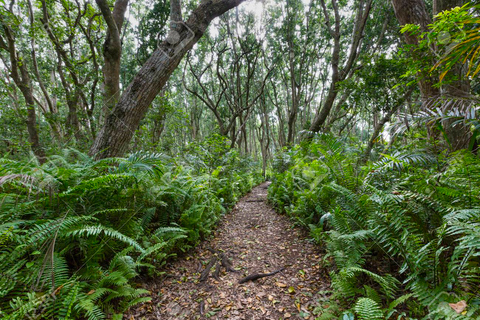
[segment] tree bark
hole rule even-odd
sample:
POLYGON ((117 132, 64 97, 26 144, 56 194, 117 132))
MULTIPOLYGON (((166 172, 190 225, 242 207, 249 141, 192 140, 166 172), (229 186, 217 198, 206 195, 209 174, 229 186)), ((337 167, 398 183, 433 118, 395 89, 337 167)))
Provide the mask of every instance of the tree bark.
MULTIPOLYGON (((459 98, 456 104, 448 103, 447 106, 454 106, 463 112, 467 112, 469 108, 469 104, 462 100, 463 97, 468 97, 471 89, 469 80, 465 75, 466 72, 465 67, 462 63, 458 63, 449 70, 449 74, 454 80, 445 85, 441 88, 444 93, 454 99, 459 98)), ((453 123, 457 120, 448 120, 444 122, 446 135, 450 144, 449 148, 453 151, 469 148, 472 135, 469 125, 465 125, 460 123, 453 128, 453 123)), ((470 1, 460 0, 434 0, 434 14, 460 6, 461 6, 470 1)))
MULTIPOLYGON (((401 25, 412 24, 419 25, 422 31, 425 32, 429 31, 428 25, 433 22, 427 12, 424 0, 392 0, 393 5, 396 17, 401 25)), ((433 87, 434 81, 427 71, 421 71, 418 77, 418 82, 421 94, 422 94, 422 99, 425 100, 437 94, 438 94, 438 89, 433 87)), ((418 37, 409 33, 404 34, 406 43, 410 45, 418 45, 418 37)), ((419 60, 423 58, 412 49, 412 54, 414 59, 419 60)))
POLYGON ((295 76, 295 64, 293 54, 293 42, 289 41, 290 50, 289 59, 290 82, 291 90, 291 107, 289 112, 288 123, 287 143, 290 145, 293 145, 295 136, 295 126, 301 97, 300 92, 300 86, 297 82, 295 76))
MULTIPOLYGON (((49 109, 45 108, 44 115, 46 120, 49 124, 51 128, 54 137, 57 143, 60 143, 62 140, 61 131, 59 123, 55 119, 54 115, 58 113, 58 111, 46 89, 44 82, 40 74, 36 57, 35 38, 36 37, 32 36, 30 40, 31 50, 31 57, 32 61, 33 73, 39 85, 45 99, 48 108, 49 109)), ((31 1, 27 1, 29 16, 30 25, 30 29, 33 35, 35 34, 34 16, 31 1)))
POLYGON ((105 124, 99 132, 90 152, 96 159, 123 155, 127 150, 130 141, 141 120, 144 116, 154 98, 165 84, 184 56, 202 36, 213 19, 243 2, 245 0, 209 0, 201 3, 192 13, 187 21, 179 28, 180 42, 173 46, 165 41, 159 46, 145 63, 121 96, 119 101, 107 118, 105 124))
POLYGON ((12 78, 24 97, 27 111, 27 115, 26 122, 30 145, 33 152, 40 164, 43 164, 46 160, 45 152, 40 143, 36 120, 35 101, 30 77, 28 71, 27 71, 25 62, 20 61, 16 48, 14 35, 10 27, 6 25, 3 25, 6 37, 6 42, 0 37, 0 47, 7 50, 9 54, 11 66, 11 74, 12 78))
POLYGON ((341 19, 337 2, 336 0, 332 1, 334 12, 334 27, 331 26, 329 17, 324 0, 321 1, 326 21, 327 28, 333 39, 334 43, 331 62, 332 72, 331 84, 325 102, 315 117, 310 127, 310 131, 315 133, 321 130, 333 106, 338 93, 338 83, 346 79, 359 55, 359 50, 364 31, 372 5, 373 0, 368 0, 362 1, 358 6, 352 41, 349 54, 344 66, 340 70, 341 36, 341 19))
POLYGON ((120 94, 120 73, 122 46, 120 35, 124 19, 125 13, 128 7, 128 0, 119 0, 115 1, 114 9, 111 12, 107 0, 95 0, 107 24, 107 35, 103 47, 104 67, 103 65, 104 87, 104 92, 103 107, 101 113, 100 124, 103 124, 105 118, 119 100, 120 94))
POLYGON ((66 125, 66 135, 69 140, 74 136, 78 142, 76 143, 81 143, 83 136, 80 129, 80 125, 77 112, 77 106, 79 102, 79 90, 76 86, 72 89, 65 76, 63 72, 63 66, 62 61, 59 55, 59 60, 57 66, 58 73, 60 77, 63 88, 64 87, 68 110, 66 125))
MULTIPOLYGON (((463 97, 468 96, 470 89, 469 81, 463 78, 463 69, 461 64, 456 64, 449 73, 457 79, 439 89, 432 86, 437 82, 428 71, 421 71, 417 77, 425 108, 449 107, 458 103, 448 103, 443 106, 439 106, 437 102, 442 101, 441 97, 445 94, 453 99, 456 97, 463 97)), ((410 24, 415 24, 419 25, 422 31, 426 32, 429 30, 428 26, 432 21, 427 12, 424 0, 392 0, 396 16, 401 25, 410 24)), ((455 120, 448 120, 443 123, 448 141, 450 142, 449 149, 452 151, 468 148, 470 140, 471 134, 469 126, 460 124, 454 127, 452 125, 455 120)), ((461 6, 467 2, 463 0, 434 0, 433 7, 433 13, 436 14, 445 10, 451 9, 457 6, 461 6)), ((418 40, 416 36, 406 33, 405 36, 406 43, 410 45, 418 45, 418 40)), ((430 139, 438 139, 438 132, 433 128, 428 128, 430 139)), ((422 55, 412 50, 412 59, 419 60, 423 59, 422 55)), ((450 110, 442 110, 446 113, 450 110)))

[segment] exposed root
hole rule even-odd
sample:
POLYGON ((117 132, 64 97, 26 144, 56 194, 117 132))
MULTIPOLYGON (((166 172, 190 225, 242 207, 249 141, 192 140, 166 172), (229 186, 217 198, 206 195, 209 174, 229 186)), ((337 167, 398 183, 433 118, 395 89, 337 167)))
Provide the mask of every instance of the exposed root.
POLYGON ((220 275, 221 267, 222 266, 221 262, 218 262, 216 266, 215 270, 213 274, 213 277, 218 281, 220 280, 219 275, 220 275))
POLYGON ((238 270, 235 270, 232 265, 231 261, 229 259, 225 254, 226 253, 221 253, 220 258, 221 258, 221 262, 222 266, 227 270, 225 271, 232 272, 238 272, 238 270))
POLYGON ((241 284, 250 281, 254 281, 265 277, 272 276, 284 270, 286 268, 283 268, 279 269, 270 273, 263 273, 265 274, 259 273, 253 274, 246 277, 238 281, 240 282, 237 283, 241 284))
POLYGON ((238 272, 233 268, 232 263, 225 253, 219 252, 209 247, 207 248, 213 255, 210 261, 206 267, 201 274, 200 278, 200 282, 205 282, 208 278, 211 270, 216 264, 215 270, 212 275, 216 280, 220 279, 221 268, 224 267, 227 272, 238 272))
POLYGON ((210 271, 217 261, 218 260, 217 256, 213 256, 212 258, 204 270, 201 274, 199 281, 202 282, 206 281, 208 279, 210 272, 210 271))

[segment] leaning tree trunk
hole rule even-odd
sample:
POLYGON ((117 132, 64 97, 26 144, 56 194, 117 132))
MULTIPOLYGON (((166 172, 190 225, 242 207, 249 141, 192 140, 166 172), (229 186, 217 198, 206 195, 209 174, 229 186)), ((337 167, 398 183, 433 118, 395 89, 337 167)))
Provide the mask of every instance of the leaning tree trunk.
POLYGON ((353 36, 348 56, 342 68, 340 65, 341 51, 342 53, 341 42, 342 33, 341 26, 341 17, 339 8, 336 0, 332 1, 334 12, 334 26, 330 25, 329 18, 324 0, 321 1, 327 28, 333 39, 333 47, 331 63, 332 73, 331 83, 329 89, 326 100, 321 108, 317 112, 310 127, 310 131, 316 133, 322 130, 326 120, 330 113, 338 94, 339 86, 340 82, 346 80, 349 76, 358 58, 361 47, 361 43, 366 25, 372 6, 373 0, 362 0, 358 5, 352 37, 353 36))
POLYGON ((210 0, 202 2, 191 14, 187 21, 178 25, 176 29, 179 36, 175 43, 165 41, 157 48, 146 62, 120 97, 119 101, 107 118, 105 124, 99 132, 90 152, 96 159, 123 155, 126 151, 134 133, 155 97, 165 84, 184 56, 202 36, 210 23, 214 18, 239 5, 243 0, 210 0))
POLYGON ((360 164, 364 165, 370 157, 371 151, 373 147, 376 140, 382 131, 385 124, 390 121, 392 116, 407 100, 410 96, 413 91, 412 86, 404 95, 383 117, 379 122, 375 123, 373 132, 369 140, 366 148, 363 155, 360 160, 360 164))

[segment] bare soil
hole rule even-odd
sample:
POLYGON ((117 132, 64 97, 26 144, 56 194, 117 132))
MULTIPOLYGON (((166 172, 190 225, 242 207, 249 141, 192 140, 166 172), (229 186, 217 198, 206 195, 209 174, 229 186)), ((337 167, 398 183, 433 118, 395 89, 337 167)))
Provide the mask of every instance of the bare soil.
POLYGON ((268 183, 264 183, 254 189, 237 203, 233 210, 223 218, 212 238, 204 242, 188 254, 168 264, 165 269, 166 276, 153 282, 143 283, 143 287, 151 292, 152 301, 132 308, 125 318, 130 319, 296 319, 315 319, 314 315, 326 299, 323 292, 329 288, 329 279, 325 270, 319 265, 322 255, 317 246, 308 241, 305 231, 295 227, 287 217, 277 214, 266 201, 268 183), (213 256, 212 249, 219 254, 224 253, 238 272, 228 272, 222 267, 217 281, 213 276, 216 267, 213 267, 207 280, 202 282, 198 280, 213 256), (284 270, 273 275, 239 284, 239 280, 256 273, 269 273, 284 268, 284 270))

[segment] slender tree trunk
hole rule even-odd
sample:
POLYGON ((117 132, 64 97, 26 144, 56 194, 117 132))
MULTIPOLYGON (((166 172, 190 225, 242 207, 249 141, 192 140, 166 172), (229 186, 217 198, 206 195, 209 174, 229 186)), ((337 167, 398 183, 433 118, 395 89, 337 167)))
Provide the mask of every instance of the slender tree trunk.
POLYGON ((31 80, 27 70, 25 62, 21 62, 16 49, 14 36, 11 28, 7 25, 2 25, 6 36, 6 43, 0 35, 0 47, 8 51, 11 65, 11 75, 16 85, 21 91, 25 101, 27 112, 26 124, 31 148, 38 161, 42 164, 46 161, 46 157, 45 152, 40 143, 36 119, 35 102, 31 80))
MULTIPOLYGON (((44 97, 46 105, 49 107, 44 110, 44 115, 45 119, 50 126, 54 137, 57 143, 61 143, 62 140, 60 125, 55 119, 57 117, 53 116, 58 113, 56 105, 54 105, 52 100, 46 89, 44 82, 40 74, 38 67, 37 59, 36 57, 35 38, 36 37, 32 36, 30 40, 31 48, 32 68, 33 66, 34 75, 36 79, 44 97)), ((35 33, 35 23, 33 11, 31 1, 29 0, 27 3, 29 11, 30 30, 34 36, 35 33)))
POLYGON ((365 164, 368 160, 370 156, 371 150, 372 150, 376 140, 380 134, 383 129, 384 125, 389 122, 392 116, 405 102, 410 96, 413 90, 411 87, 405 94, 381 119, 374 124, 374 129, 372 134, 368 142, 365 150, 360 162, 361 164, 365 164))
MULTIPOLYGON (((461 63, 458 63, 449 70, 449 76, 453 77, 454 80, 441 88, 447 96, 454 98, 452 99, 459 98, 454 104, 448 103, 449 106, 453 106, 463 112, 467 112, 468 104, 464 102, 461 98, 469 96, 471 89, 470 82, 465 75, 466 71, 465 65, 461 63)), ((445 131, 452 151, 467 149, 469 146, 472 135, 469 125, 464 125, 462 122, 454 126, 453 125, 456 120, 451 119, 444 122, 445 131)), ((460 0, 434 0, 434 14, 460 6, 460 7, 470 1, 460 0)))
POLYGON ((79 143, 81 141, 83 136, 80 129, 80 124, 78 118, 77 109, 79 102, 79 90, 76 86, 72 89, 71 85, 68 82, 63 72, 63 67, 62 61, 59 55, 59 60, 57 66, 57 70, 61 80, 62 86, 64 87, 68 111, 66 125, 66 136, 70 139, 73 135, 79 143))
POLYGON ((112 110, 117 103, 120 97, 120 73, 122 46, 121 41, 121 31, 126 11, 128 7, 128 0, 116 0, 115 2, 113 11, 110 10, 107 0, 95 0, 107 24, 107 35, 103 47, 104 67, 103 65, 104 87, 104 92, 103 107, 101 113, 100 124, 102 125, 110 110, 112 110))
POLYGON ((68 105, 67 128, 68 134, 69 136, 73 135, 76 138, 77 142, 81 142, 81 141, 83 137, 80 127, 80 125, 77 112, 77 108, 79 101, 79 96, 75 88, 75 92, 74 92, 72 97, 68 99, 68 105))
POLYGON ((46 161, 46 157, 45 152, 42 146, 41 146, 38 134, 38 129, 36 120, 36 116, 35 105, 32 93, 30 89, 21 90, 24 96, 27 107, 27 128, 29 135, 29 141, 31 145, 32 150, 41 165, 46 161))
POLYGON ((278 106, 276 107, 279 124, 278 131, 278 136, 279 144, 281 148, 285 147, 287 144, 285 136, 285 129, 284 118, 281 108, 280 110, 280 106, 278 106))
POLYGON ((293 145, 295 136, 295 127, 299 105, 300 99, 300 94, 297 82, 295 76, 295 64, 293 54, 293 44, 289 40, 290 52, 289 56, 290 74, 291 98, 291 106, 290 111, 288 115, 288 127, 287 140, 287 144, 293 145))
POLYGON ((336 0, 332 0, 334 15, 334 24, 332 27, 330 21, 324 0, 321 3, 326 21, 327 29, 333 38, 334 44, 331 61, 332 73, 331 84, 324 104, 319 109, 310 127, 310 131, 315 132, 319 132, 322 128, 333 106, 338 93, 338 84, 348 77, 358 57, 361 41, 372 5, 373 0, 362 0, 358 5, 350 50, 348 57, 340 70, 341 36, 341 19, 338 5, 336 0))

